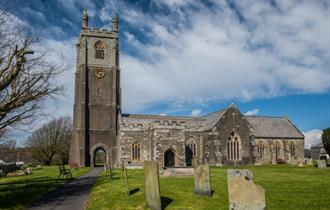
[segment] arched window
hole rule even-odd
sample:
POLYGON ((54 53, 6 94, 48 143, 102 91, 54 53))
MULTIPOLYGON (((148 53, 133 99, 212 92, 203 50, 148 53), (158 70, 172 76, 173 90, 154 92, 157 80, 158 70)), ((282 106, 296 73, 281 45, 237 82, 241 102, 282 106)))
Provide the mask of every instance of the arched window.
POLYGON ((94 46, 95 50, 95 58, 98 59, 104 59, 105 55, 106 46, 104 42, 100 41, 97 41, 94 46))
POLYGON ((188 149, 190 150, 193 157, 197 156, 196 155, 196 144, 195 143, 191 143, 186 145, 186 149, 190 148, 188 149))
POLYGON ((275 148, 275 159, 278 160, 280 159, 281 149, 281 147, 279 143, 276 144, 274 150, 275 148))
POLYGON ((140 147, 139 143, 136 142, 132 144, 132 159, 135 159, 136 160, 140 159, 140 147))
POLYGON ((261 159, 265 157, 265 146, 262 142, 257 148, 257 151, 259 155, 260 160, 261 159))
POLYGON ((294 157, 296 154, 296 147, 294 143, 292 143, 291 145, 290 143, 289 150, 290 148, 291 157, 294 157))
POLYGON ((197 148, 196 143, 194 138, 189 138, 186 142, 185 148, 186 158, 186 165, 188 166, 192 166, 192 162, 193 158, 197 156, 197 148))
POLYGON ((227 145, 227 152, 228 160, 240 160, 240 139, 238 135, 236 133, 232 132, 228 138, 227 145))

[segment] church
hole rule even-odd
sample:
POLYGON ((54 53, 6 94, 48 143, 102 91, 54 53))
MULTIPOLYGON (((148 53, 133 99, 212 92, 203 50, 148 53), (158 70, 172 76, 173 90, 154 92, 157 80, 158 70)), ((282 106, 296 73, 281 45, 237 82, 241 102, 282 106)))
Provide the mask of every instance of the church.
POLYGON ((233 104, 225 108, 201 117, 193 117, 127 114, 121 113, 121 93, 119 59, 119 43, 118 18, 114 16, 112 22, 112 29, 96 29, 88 26, 88 15, 85 9, 82 20, 82 30, 77 42, 77 60, 75 76, 75 89, 73 121, 73 134, 70 151, 70 163, 74 163, 80 166, 95 166, 95 154, 102 149, 106 155, 106 163, 116 167, 124 163, 131 166, 142 166, 144 160, 152 160, 158 162, 160 167, 192 167, 192 159, 212 166, 235 165, 256 165, 263 164, 302 163, 304 155, 304 134, 286 117, 250 116, 242 114, 238 108, 233 104))

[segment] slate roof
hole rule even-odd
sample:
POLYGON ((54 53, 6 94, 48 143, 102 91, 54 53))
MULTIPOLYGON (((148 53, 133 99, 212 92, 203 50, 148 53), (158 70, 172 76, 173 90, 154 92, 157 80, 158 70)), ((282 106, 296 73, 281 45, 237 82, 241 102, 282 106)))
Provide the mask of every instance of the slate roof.
POLYGON ((252 126, 254 130, 254 133, 255 137, 281 138, 304 138, 304 136, 293 124, 287 117, 282 117, 250 116, 245 116, 248 121, 252 126))
POLYGON ((132 122, 136 122, 140 121, 141 122, 148 123, 159 120, 194 120, 198 120, 199 118, 199 117, 181 116, 170 116, 164 115, 166 116, 160 115, 149 115, 131 114, 122 114, 121 117, 126 119, 132 122))
POLYGON ((179 123, 185 123, 195 125, 197 126, 202 124, 198 121, 200 121, 200 117, 179 116, 172 116, 152 115, 145 115, 127 114, 122 114, 121 117, 122 117, 122 121, 123 123, 127 123, 140 124, 147 125, 151 123, 154 123, 158 121, 175 121, 179 123))
POLYGON ((205 121, 203 126, 203 130, 207 130, 212 129, 215 125, 220 119, 223 116, 227 109, 224 109, 220 110, 216 112, 214 112, 202 117, 201 119, 203 119, 205 121))
MULTIPOLYGON (((255 137, 276 138, 304 138, 304 136, 287 117, 280 117, 258 116, 249 116, 245 116, 250 125, 252 126, 255 137)), ((196 125, 196 129, 198 128, 199 131, 206 131, 212 129, 229 108, 225 108, 201 117, 179 116, 172 116, 150 115, 122 114, 122 118, 123 122, 143 124, 147 124, 162 120, 173 120, 187 123, 191 125, 196 125)))

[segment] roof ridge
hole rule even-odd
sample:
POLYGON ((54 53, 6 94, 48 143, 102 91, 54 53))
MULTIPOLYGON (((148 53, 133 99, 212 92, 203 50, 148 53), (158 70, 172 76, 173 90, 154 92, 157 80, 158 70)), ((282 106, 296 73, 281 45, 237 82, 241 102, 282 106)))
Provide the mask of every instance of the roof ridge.
POLYGON ((242 114, 246 117, 257 117, 272 118, 283 118, 288 119, 288 117, 286 116, 273 116, 259 115, 248 115, 242 114))
POLYGON ((145 117, 143 116, 148 117, 167 118, 165 117, 173 118, 182 118, 197 119, 201 118, 202 117, 186 116, 182 116, 168 115, 164 115, 148 114, 135 114, 121 113, 121 116, 131 117, 129 116, 136 117, 145 117))
POLYGON ((217 113, 221 111, 224 111, 228 109, 229 108, 222 108, 224 109, 220 109, 216 111, 208 113, 208 114, 201 116, 201 118, 204 118, 217 113))

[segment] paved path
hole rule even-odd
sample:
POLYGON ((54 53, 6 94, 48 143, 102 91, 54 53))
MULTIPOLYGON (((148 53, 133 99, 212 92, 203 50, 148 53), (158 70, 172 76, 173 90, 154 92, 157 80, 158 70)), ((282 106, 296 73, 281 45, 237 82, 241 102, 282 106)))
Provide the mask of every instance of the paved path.
POLYGON ((55 191, 50 193, 43 197, 35 203, 33 205, 29 210, 84 210, 86 207, 86 203, 88 199, 90 191, 92 187, 96 180, 98 173, 104 168, 98 167, 89 172, 55 191))

